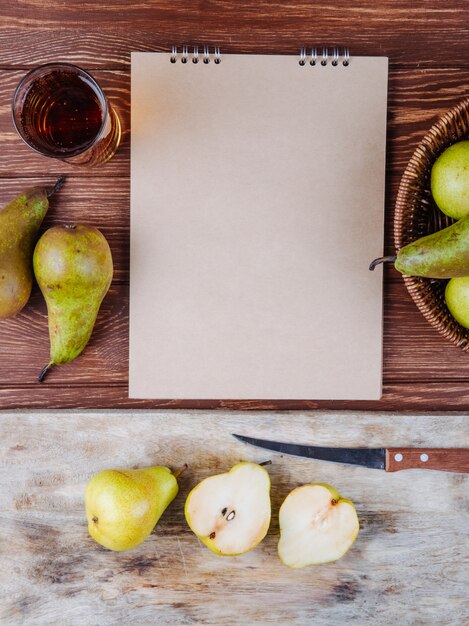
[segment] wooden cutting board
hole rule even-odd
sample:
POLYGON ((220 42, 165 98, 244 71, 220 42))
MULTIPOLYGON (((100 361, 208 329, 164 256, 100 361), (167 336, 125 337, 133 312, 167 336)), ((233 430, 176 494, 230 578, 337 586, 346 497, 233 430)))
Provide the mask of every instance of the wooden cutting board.
POLYGON ((467 416, 454 414, 420 415, 311 412, 262 413, 165 411, 51 412, 34 413, 5 412, 0 414, 0 624, 32 626, 62 624, 107 626, 113 624, 164 625, 219 624, 371 625, 463 624, 469 621, 468 583, 469 475, 417 470, 387 474, 382 471, 281 456, 241 444, 231 437, 232 432, 287 441, 344 446, 469 446, 467 416), (273 516, 269 535, 256 550, 237 558, 218 557, 207 550, 190 531, 184 519, 183 504, 189 489, 206 476, 227 470, 239 460, 264 461, 271 458, 273 516), (84 514, 83 493, 88 478, 100 469, 166 464, 175 469, 187 462, 190 468, 181 476, 181 491, 153 533, 142 545, 127 553, 113 553, 101 548, 88 536, 84 514), (336 563, 292 571, 281 564, 276 554, 279 504, 292 488, 309 481, 329 482, 356 503, 362 529, 352 549, 336 563))

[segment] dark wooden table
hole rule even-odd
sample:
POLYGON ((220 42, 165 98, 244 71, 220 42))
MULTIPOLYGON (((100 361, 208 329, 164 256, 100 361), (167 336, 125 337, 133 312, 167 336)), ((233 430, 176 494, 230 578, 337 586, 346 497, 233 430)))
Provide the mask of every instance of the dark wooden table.
POLYGON ((51 181, 59 174, 68 173, 67 183, 54 201, 45 225, 72 222, 91 223, 102 229, 110 243, 115 261, 115 278, 87 350, 76 362, 52 372, 44 386, 36 382, 37 373, 48 358, 48 336, 45 306, 36 287, 29 305, 17 317, 0 323, 0 408, 69 407, 81 408, 130 407, 331 408, 411 410, 464 409, 468 406, 469 357, 457 351, 426 324, 408 295, 398 274, 390 268, 385 271, 384 368, 384 394, 381 402, 248 402, 134 401, 127 399, 128 337, 129 185, 129 77, 130 51, 169 50, 172 44, 218 44, 225 53, 297 53, 301 45, 348 45, 354 55, 386 55, 390 57, 386 208, 386 252, 393 250, 392 230, 393 208, 400 177, 418 141, 437 117, 469 92, 469 8, 465 0, 422 0, 417 3, 406 0, 365 0, 329 3, 227 0, 221 2, 172 0, 157 0, 134 4, 121 0, 87 3, 77 2, 45 3, 32 0, 2 3, 2 27, 0 33, 0 202, 5 202, 28 184, 51 181), (119 109, 125 128, 124 142, 117 156, 109 163, 97 169, 81 169, 35 155, 17 137, 11 123, 10 102, 14 88, 26 71, 38 64, 57 60, 76 63, 91 71, 119 109))

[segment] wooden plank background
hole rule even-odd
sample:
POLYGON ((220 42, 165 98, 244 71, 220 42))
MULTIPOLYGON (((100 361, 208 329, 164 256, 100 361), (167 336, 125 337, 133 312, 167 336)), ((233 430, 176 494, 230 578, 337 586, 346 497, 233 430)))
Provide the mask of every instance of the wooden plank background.
POLYGON ((417 143, 435 119, 469 92, 469 9, 464 0, 422 0, 417 4, 406 0, 366 0, 311 3, 307 0, 292 2, 209 1, 157 0, 130 4, 124 1, 45 3, 41 0, 25 0, 13 3, 1 0, 0 64, 0 203, 5 202, 26 185, 53 180, 58 174, 68 173, 67 183, 54 200, 45 225, 75 221, 91 223, 102 229, 111 244, 116 268, 114 283, 105 301, 90 346, 76 362, 52 372, 44 386, 36 384, 36 374, 48 358, 48 337, 44 303, 36 287, 29 305, 16 318, 0 322, 0 407, 196 407, 275 408, 452 409, 468 407, 469 359, 435 333, 417 311, 396 271, 385 270, 384 370, 384 394, 381 402, 270 402, 266 401, 176 402, 166 399, 155 401, 134 401, 127 399, 128 331, 129 155, 129 67, 131 50, 169 50, 172 43, 219 44, 223 52, 296 53, 301 45, 349 45, 353 54, 390 56, 385 251, 393 250, 392 231, 393 208, 400 177, 417 143), (11 124, 10 103, 13 90, 27 69, 48 61, 71 61, 91 70, 121 113, 125 131, 123 145, 112 162, 95 169, 78 168, 33 154, 17 137, 11 124))
POLYGON ((324 445, 359 446, 365 442, 371 446, 469 446, 465 415, 449 414, 415 415, 321 412, 262 413, 192 411, 66 412, 43 411, 35 413, 3 412, 0 454, 0 623, 10 626, 123 626, 226 625, 333 626, 462 626, 469 622, 467 583, 469 552, 467 517, 469 510, 468 475, 420 470, 393 473, 279 455, 236 442, 231 433, 324 445), (272 524, 266 539, 254 550, 237 558, 215 556, 197 540, 184 521, 183 506, 189 490, 204 477, 227 470, 239 460, 264 461, 273 460, 268 469, 272 482, 272 524), (175 469, 187 462, 190 468, 180 478, 180 492, 148 539, 131 552, 113 553, 100 547, 89 537, 84 512, 84 488, 89 478, 100 469, 163 464, 175 469), (330 483, 356 504, 361 530, 351 550, 338 562, 294 571, 281 564, 277 556, 279 506, 291 489, 311 481, 330 483))

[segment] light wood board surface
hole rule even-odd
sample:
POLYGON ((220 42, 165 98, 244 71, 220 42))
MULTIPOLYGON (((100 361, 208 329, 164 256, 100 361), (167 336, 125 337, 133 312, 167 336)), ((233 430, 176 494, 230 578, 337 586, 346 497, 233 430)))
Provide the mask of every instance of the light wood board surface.
POLYGON ((153 625, 250 625, 263 624, 332 626, 349 624, 414 626, 419 625, 460 626, 469 622, 468 578, 469 572, 469 480, 468 475, 416 470, 387 474, 381 471, 270 454, 232 439, 231 432, 292 442, 342 446, 413 446, 454 447, 469 446, 467 416, 458 414, 400 415, 387 413, 150 411, 54 412, 0 412, 0 623, 10 626, 74 625, 103 626, 118 624, 153 625), (183 516, 183 503, 191 487, 208 475, 225 471, 239 460, 264 461, 271 458, 273 518, 268 536, 256 550, 237 558, 218 557, 207 550, 189 530, 183 516), (98 546, 87 534, 83 493, 87 480, 100 469, 166 464, 174 469, 187 462, 190 468, 182 475, 180 492, 148 540, 129 553, 112 553, 98 546), (280 563, 276 553, 279 505, 292 488, 310 481, 328 482, 356 503, 361 528, 357 541, 347 554, 336 563, 292 571, 280 563))

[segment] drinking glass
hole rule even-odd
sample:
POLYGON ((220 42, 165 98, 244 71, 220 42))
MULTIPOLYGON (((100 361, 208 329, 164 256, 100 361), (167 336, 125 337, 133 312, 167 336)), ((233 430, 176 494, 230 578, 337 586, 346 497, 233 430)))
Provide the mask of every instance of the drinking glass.
POLYGON ((117 113, 111 106, 99 85, 89 73, 74 65, 66 63, 50 63, 31 70, 21 81, 14 92, 12 104, 13 122, 18 133, 25 143, 39 154, 79 165, 96 165, 106 162, 115 154, 121 139, 121 125, 117 113))

